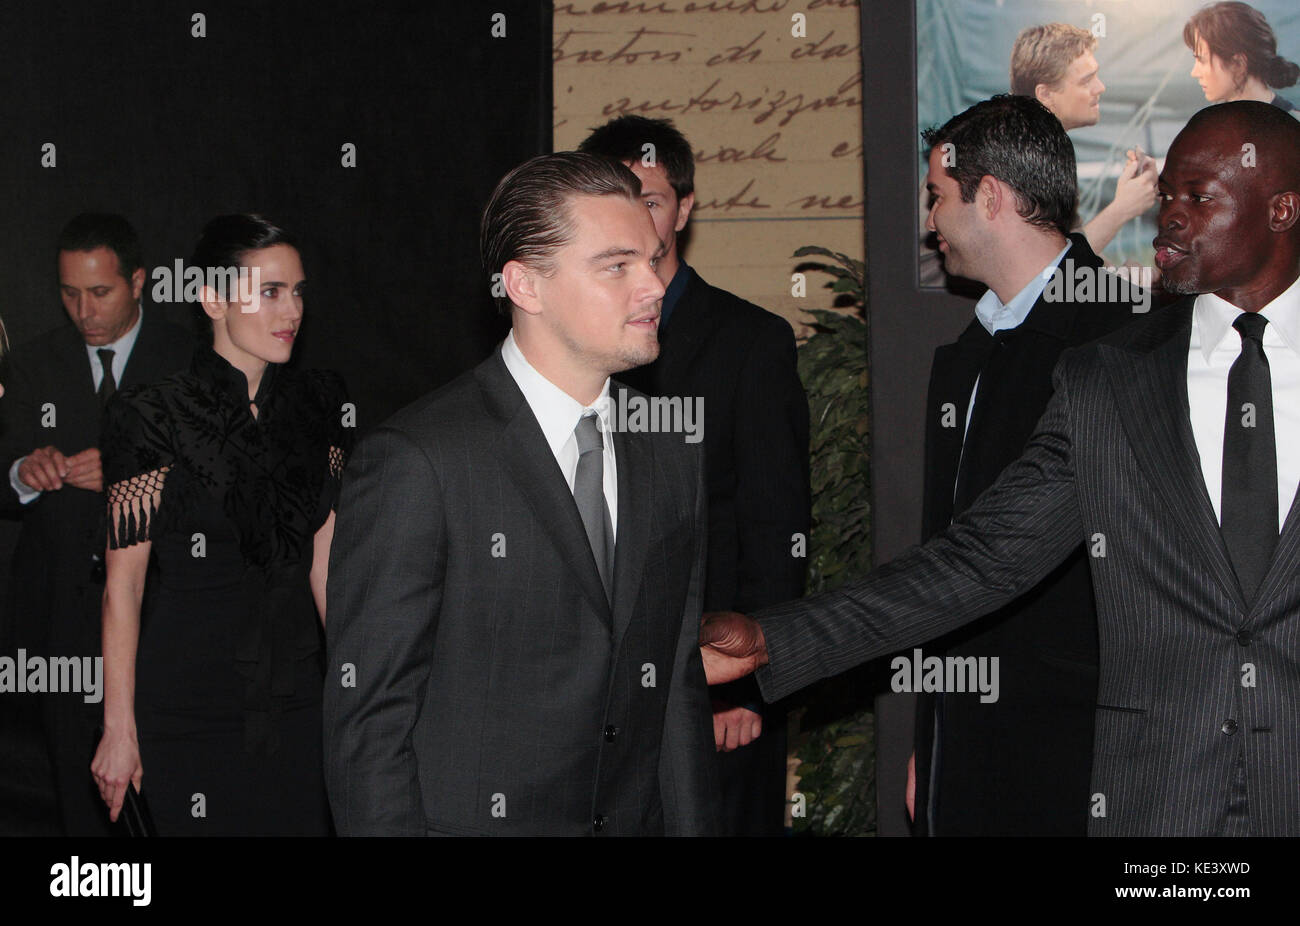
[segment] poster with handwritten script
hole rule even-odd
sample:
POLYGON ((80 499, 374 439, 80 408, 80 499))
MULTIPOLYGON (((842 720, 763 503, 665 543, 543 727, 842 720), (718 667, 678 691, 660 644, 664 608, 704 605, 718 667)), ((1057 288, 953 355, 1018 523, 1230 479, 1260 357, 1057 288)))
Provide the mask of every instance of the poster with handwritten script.
POLYGON ((671 119, 690 141, 696 157, 696 203, 683 256, 707 281, 788 318, 802 336, 802 308, 829 308, 830 296, 818 274, 809 275, 805 297, 792 285, 796 248, 814 243, 860 258, 864 252, 859 5, 851 0, 716 0, 709 2, 597 2, 556 2, 554 17, 554 139, 556 150, 575 148, 592 128, 624 113, 671 119))

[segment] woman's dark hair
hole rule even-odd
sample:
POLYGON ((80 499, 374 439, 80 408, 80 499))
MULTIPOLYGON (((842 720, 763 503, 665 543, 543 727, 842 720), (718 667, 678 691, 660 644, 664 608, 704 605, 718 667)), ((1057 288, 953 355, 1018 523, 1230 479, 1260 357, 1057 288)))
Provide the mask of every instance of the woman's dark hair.
POLYGON ((1228 64, 1239 54, 1245 59, 1246 76, 1255 76, 1270 88, 1291 87, 1300 79, 1300 65, 1278 55, 1276 37, 1263 14, 1246 3, 1238 2, 1220 2, 1206 6, 1193 15, 1184 26, 1183 37, 1186 45, 1195 54, 1197 37, 1203 40, 1208 50, 1228 64))
MULTIPOLYGON (((235 281, 244 257, 247 253, 280 244, 285 244, 298 249, 297 240, 283 229, 257 214, 230 214, 215 217, 205 225, 191 258, 191 266, 199 268, 205 281, 211 281, 220 299, 227 302, 230 297, 230 284, 235 281)), ((197 316, 201 326, 210 331, 212 321, 203 310, 200 304, 196 303, 197 316)))
POLYGON ((219 297, 225 300, 228 296, 225 274, 216 271, 237 271, 246 253, 284 243, 298 249, 297 241, 289 233, 257 214, 229 214, 215 217, 205 225, 191 259, 191 265, 203 271, 205 280, 212 279, 216 282, 219 297))

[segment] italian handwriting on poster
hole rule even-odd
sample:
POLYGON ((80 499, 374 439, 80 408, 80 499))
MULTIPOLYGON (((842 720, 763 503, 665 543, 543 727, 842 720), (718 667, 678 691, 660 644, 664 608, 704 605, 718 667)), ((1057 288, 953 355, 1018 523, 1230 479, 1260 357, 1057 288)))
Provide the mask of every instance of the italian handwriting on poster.
POLYGON ((801 309, 829 307, 830 297, 817 273, 808 277, 806 297, 795 296, 791 277, 801 260, 791 256, 800 245, 817 244, 860 258, 863 252, 862 92, 858 3, 847 0, 722 0, 609 3, 584 1, 556 4, 553 25, 555 149, 575 148, 592 128, 624 113, 671 119, 691 142, 696 158, 696 203, 685 258, 709 281, 786 317, 800 330, 801 309))

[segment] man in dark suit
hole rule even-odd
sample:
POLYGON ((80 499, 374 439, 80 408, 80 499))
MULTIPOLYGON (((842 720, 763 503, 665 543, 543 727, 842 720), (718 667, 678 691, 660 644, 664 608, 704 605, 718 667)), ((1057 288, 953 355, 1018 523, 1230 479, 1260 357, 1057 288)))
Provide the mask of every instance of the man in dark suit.
MULTIPOLYGON (((799 378, 794 333, 785 319, 705 282, 679 255, 694 200, 694 158, 689 142, 669 121, 624 115, 594 130, 579 148, 625 163, 641 180, 643 196, 665 250, 657 270, 666 287, 659 336, 661 352, 655 361, 619 377, 648 394, 702 402, 708 494, 709 540, 704 594, 705 610, 752 610, 803 595, 807 561, 801 553, 811 523, 808 402, 799 378)), ((786 782, 786 712, 778 705, 764 705, 754 681, 747 679, 711 690, 722 792, 724 832, 730 835, 780 835, 784 829, 786 782)))
MULTIPOLYGON (((58 240, 59 286, 64 307, 73 324, 52 331, 13 351, 1 410, 0 461, 8 477, 0 502, 5 515, 23 519, 11 576, 10 619, 45 633, 32 643, 55 657, 100 657, 100 609, 104 578, 105 520, 99 441, 103 405, 118 387, 151 382, 185 367, 194 348, 191 333, 139 307, 145 276, 137 233, 121 215, 82 214, 66 224, 58 240)), ((86 702, 81 693, 46 693, 41 696, 46 733, 66 835, 108 835, 109 823, 89 770, 103 704, 86 702)))
MULTIPOLYGON (((1075 284, 1082 273, 1098 284, 1112 283, 1082 234, 1066 235, 1076 203, 1076 167, 1072 145, 1056 116, 1032 99, 1012 96, 981 102, 924 136, 930 152, 928 229, 937 235, 947 271, 990 286, 975 306, 976 317, 956 342, 936 349, 927 400, 924 511, 924 537, 940 533, 1022 453, 1052 393, 1051 372, 1064 349, 1090 342, 1133 320, 1145 307, 1125 281, 1081 291, 1075 284), (945 144, 958 154, 945 166, 945 144)), ((925 646, 926 655, 999 657, 1000 696, 992 702, 973 692, 922 693, 918 699, 915 765, 915 831, 928 835, 1085 835, 1086 819, 1078 810, 1088 792, 1097 676, 1097 627, 1086 554, 1082 543, 1042 583, 1002 609, 925 646)))
POLYGON ((1300 673, 1295 658, 1300 631, 1300 275, 1300 123, 1268 104, 1250 101, 1213 106, 1196 114, 1171 145, 1161 177, 1156 257, 1166 288, 1188 297, 1088 346, 1064 352, 1054 374, 1055 392, 1025 452, 946 532, 837 592, 768 610, 757 621, 734 614, 712 616, 703 631, 711 680, 755 669, 764 694, 774 698, 867 659, 939 635, 1003 606, 1041 581, 1083 541, 1090 555, 1100 630, 1099 685, 1090 794, 1081 807, 1092 835, 1300 835, 1300 673))
POLYGON ((716 788, 708 697, 698 649, 706 531, 702 453, 677 422, 644 423, 646 396, 610 381, 610 375, 654 359, 663 287, 653 269, 663 251, 633 173, 594 155, 566 152, 532 159, 503 178, 484 211, 481 239, 484 264, 513 329, 499 350, 472 371, 394 416, 359 444, 345 476, 329 570, 325 704, 326 781, 339 834, 688 835, 716 833, 716 788))

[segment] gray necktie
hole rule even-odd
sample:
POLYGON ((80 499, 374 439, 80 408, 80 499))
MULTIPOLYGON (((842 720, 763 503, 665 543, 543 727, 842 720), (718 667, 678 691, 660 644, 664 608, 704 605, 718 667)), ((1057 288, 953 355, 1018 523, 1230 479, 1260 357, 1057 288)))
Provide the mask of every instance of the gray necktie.
POLYGON ((614 534, 608 507, 603 493, 603 444, 598 418, 593 411, 583 415, 575 428, 579 457, 575 474, 573 492, 607 597, 612 601, 612 573, 614 557, 614 534))

